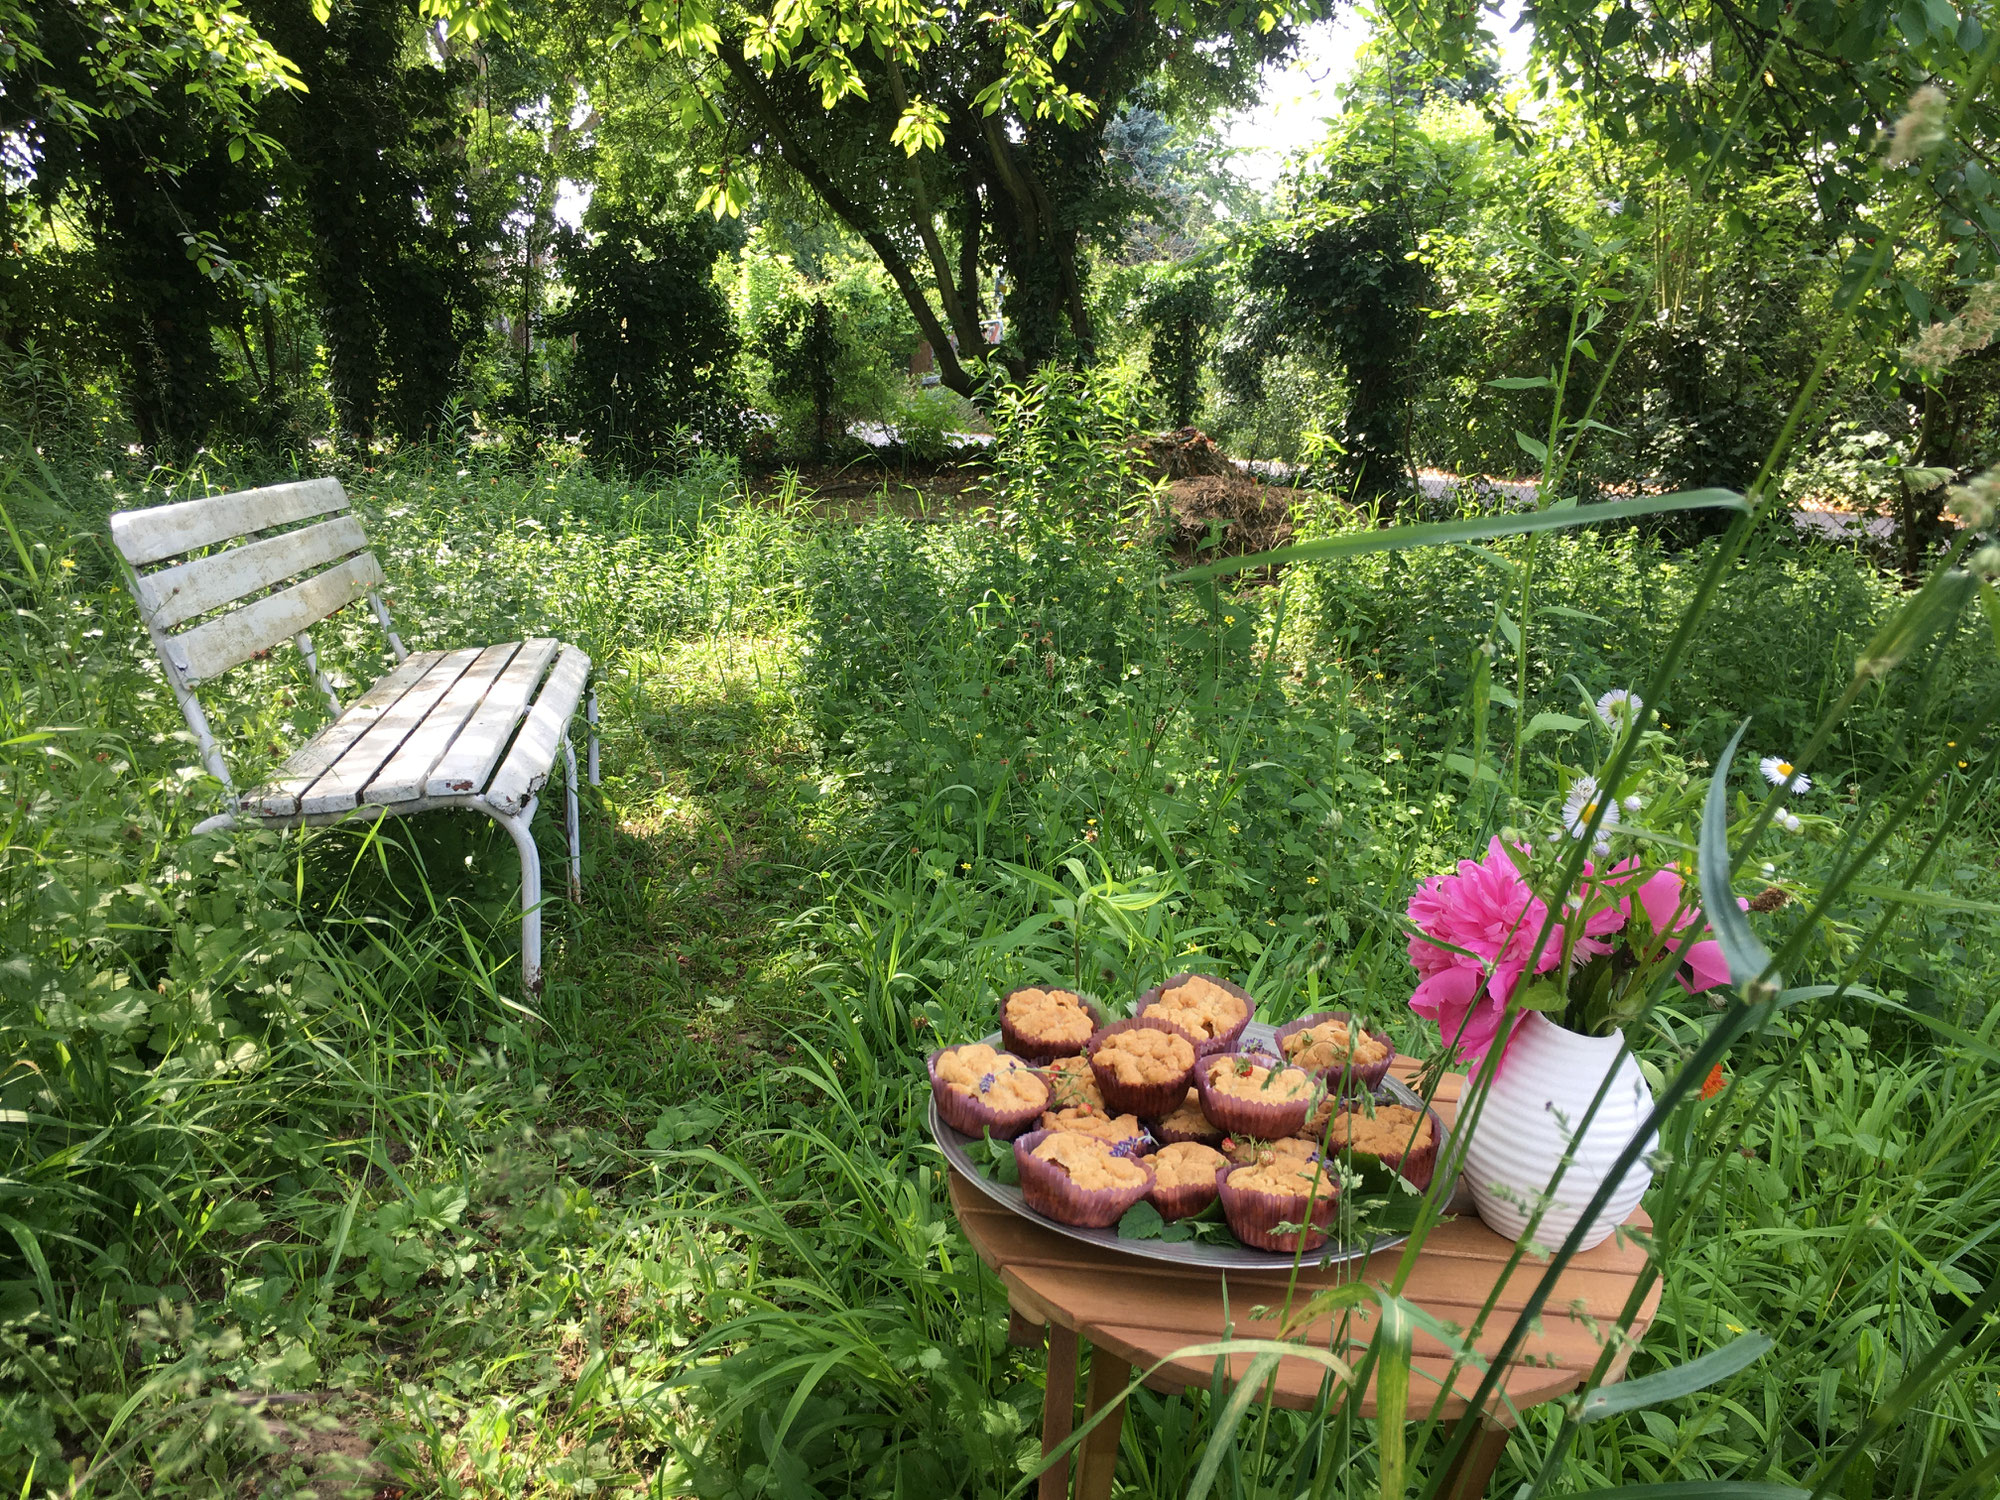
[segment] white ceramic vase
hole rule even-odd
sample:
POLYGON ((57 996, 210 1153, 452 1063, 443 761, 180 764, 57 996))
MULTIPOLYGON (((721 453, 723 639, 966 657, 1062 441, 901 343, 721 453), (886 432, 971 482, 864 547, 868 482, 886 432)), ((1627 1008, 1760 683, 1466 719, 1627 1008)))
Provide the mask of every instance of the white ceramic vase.
MULTIPOLYGON (((1533 1232, 1534 1242, 1554 1249, 1564 1243, 1624 1149, 1638 1133, 1654 1102, 1636 1059, 1628 1053, 1620 1060, 1622 1036, 1593 1037, 1576 1034, 1529 1010, 1523 1016, 1468 1137, 1464 1173, 1482 1221, 1506 1238, 1521 1239, 1565 1154, 1573 1157, 1533 1232), (1577 1131, 1608 1072, 1613 1081, 1587 1128, 1577 1131)), ((1658 1144, 1654 1135, 1582 1238, 1581 1249, 1601 1243, 1635 1209, 1651 1179, 1650 1156, 1658 1144)))

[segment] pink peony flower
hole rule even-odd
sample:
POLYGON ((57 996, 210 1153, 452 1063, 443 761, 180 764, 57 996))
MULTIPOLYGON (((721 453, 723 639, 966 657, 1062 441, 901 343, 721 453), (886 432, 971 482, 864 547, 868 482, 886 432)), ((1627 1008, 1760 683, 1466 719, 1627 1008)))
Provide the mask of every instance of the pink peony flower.
MULTIPOLYGON (((1662 868, 1638 886, 1636 895, 1655 934, 1668 937, 1677 951, 1685 941, 1691 928, 1707 929, 1702 913, 1685 891, 1683 879, 1672 870, 1662 868)), ((1711 938, 1695 942, 1681 954, 1681 970, 1677 977, 1691 995, 1728 983, 1730 975, 1720 944, 1711 938)), ((1748 902, 1738 897, 1739 905, 1747 909, 1748 902)))
POLYGON ((1485 862, 1460 861, 1457 873, 1426 880, 1411 898, 1407 912, 1423 935, 1410 938, 1408 953, 1421 978, 1409 1002, 1416 1013, 1436 1022, 1444 1040, 1462 1055, 1477 1059, 1491 1047, 1510 995, 1532 965, 1535 973, 1546 972, 1560 962, 1563 939, 1561 925, 1554 926, 1538 952, 1535 946, 1549 917, 1546 904, 1534 896, 1498 838, 1492 839, 1485 862))

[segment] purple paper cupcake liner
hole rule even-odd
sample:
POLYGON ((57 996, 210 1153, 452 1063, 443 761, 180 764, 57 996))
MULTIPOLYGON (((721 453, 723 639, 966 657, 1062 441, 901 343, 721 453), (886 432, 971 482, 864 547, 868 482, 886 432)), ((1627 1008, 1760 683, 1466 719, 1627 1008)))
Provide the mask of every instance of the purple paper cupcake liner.
MULTIPOLYGON (((1166 1117, 1146 1121, 1152 1136, 1163 1145, 1185 1142, 1216 1146, 1225 1138, 1227 1133, 1202 1113, 1198 1129, 1186 1129, 1169 1124, 1166 1117)), ((1190 1089, 1198 1105, 1200 1100, 1199 1091, 1190 1089)), ((1177 1105, 1170 1115, 1177 1112, 1183 1106, 1177 1105)), ((1197 1068, 1201 1064, 1197 1058, 1197 1068)), ((1182 1104, 1186 1103, 1185 1095, 1182 1104)))
POLYGON ((1221 1035, 1210 1039, 1194 1038, 1198 1055, 1233 1049, 1256 1012, 1256 1001, 1247 991, 1233 983, 1211 975, 1198 975, 1191 972, 1183 972, 1171 976, 1160 985, 1142 993, 1135 1004, 1134 1016, 1143 1016, 1146 1007, 1160 1000, 1166 991, 1176 988, 1193 978, 1202 978, 1244 1001, 1246 1006, 1245 1015, 1239 1023, 1221 1035))
POLYGON ((1126 1189, 1085 1189, 1078 1186, 1060 1166, 1032 1155, 1035 1148, 1053 1132, 1040 1129, 1015 1139, 1014 1150, 1023 1195, 1030 1209, 1075 1228, 1109 1228, 1152 1189, 1156 1175, 1150 1162, 1142 1156, 1129 1157, 1145 1171, 1145 1182, 1126 1189))
POLYGON ((1217 1199, 1217 1189, 1212 1183, 1192 1182, 1163 1187, 1156 1183, 1147 1199, 1167 1222, 1194 1217, 1206 1209, 1217 1199))
POLYGON ((1281 1195, 1230 1186, 1229 1175, 1244 1168, 1232 1164, 1217 1170, 1217 1188, 1230 1229, 1248 1247, 1279 1253, 1316 1250, 1331 1239, 1329 1227, 1337 1213, 1338 1185, 1329 1178, 1324 1183, 1325 1191, 1311 1195, 1281 1195), (1304 1226, 1283 1234, 1277 1229, 1282 1223, 1304 1226))
MULTIPOLYGON (((1431 1124, 1431 1140, 1429 1146, 1413 1151, 1405 1151, 1398 1157, 1381 1156, 1375 1159, 1396 1170, 1421 1191, 1428 1190, 1433 1179, 1443 1136, 1442 1122, 1434 1110, 1426 1107, 1424 1111, 1431 1124)), ((1372 1153, 1354 1151, 1350 1148, 1336 1148, 1336 1152, 1345 1151, 1354 1156, 1368 1156, 1372 1153)), ((1325 1150, 1325 1133, 1321 1132, 1320 1146, 1325 1150)), ((1401 1103, 1391 1100, 1377 1103, 1401 1103)))
MULTIPOLYGON (((1037 1042, 1016 1031, 1007 1014, 1007 1004, 1015 996, 1029 989, 1049 991, 1051 987, 1044 985, 1018 986, 1000 998, 1000 1028, 1005 1049, 1031 1063, 1044 1064, 1060 1058, 1082 1054, 1090 1041, 1088 1037, 1073 1045, 1057 1042, 1037 1042)), ((1101 1006, 1075 991, 1065 991, 1061 993, 1074 994, 1091 1021, 1093 1034, 1105 1025, 1105 1014, 1101 1006)))
POLYGON ((937 1062, 942 1053, 957 1048, 945 1047, 934 1050, 926 1060, 934 1097, 940 1116, 947 1125, 964 1135, 977 1139, 988 1133, 1001 1140, 1015 1137, 1039 1120, 1050 1101, 1047 1081, 1034 1074, 1044 1091, 1044 1100, 1036 1105, 1003 1112, 987 1104, 976 1095, 964 1093, 952 1088, 940 1079, 937 1072, 937 1062))
MULTIPOLYGON (((1248 1136, 1265 1141, 1296 1135, 1310 1116, 1319 1097, 1317 1088, 1293 1102, 1244 1098, 1213 1087, 1209 1070, 1218 1061, 1250 1060, 1266 1066, 1275 1062, 1279 1068, 1290 1067, 1267 1053, 1258 1051, 1209 1055, 1198 1060, 1195 1071, 1195 1084, 1207 1118, 1231 1136, 1248 1136)), ((1312 1076, 1308 1070, 1298 1069, 1309 1080, 1312 1076)))
POLYGON ((1115 1114, 1132 1113, 1143 1120, 1158 1118, 1173 1111, 1183 1100, 1195 1069, 1194 1062, 1175 1078, 1163 1082, 1133 1086, 1122 1085, 1111 1070, 1097 1064, 1096 1055, 1101 1045, 1109 1038, 1132 1030, 1157 1030, 1182 1039, 1198 1052, 1195 1040, 1177 1026, 1155 1018, 1136 1017, 1111 1023, 1093 1035, 1087 1049, 1093 1075, 1110 1111, 1115 1114))
MULTIPOLYGON (((1388 1033, 1364 1026, 1363 1033, 1388 1046, 1388 1052, 1380 1061, 1360 1067, 1344 1064, 1337 1068, 1306 1068, 1324 1079, 1330 1089, 1350 1093, 1373 1092, 1387 1075, 1397 1056, 1393 1040, 1388 1033)), ((1312 1013, 1275 1030, 1274 1040, 1281 1053, 1287 1037, 1326 1021, 1337 1020, 1347 1025, 1352 1035, 1354 1020, 1350 1012, 1333 1010, 1312 1013)))

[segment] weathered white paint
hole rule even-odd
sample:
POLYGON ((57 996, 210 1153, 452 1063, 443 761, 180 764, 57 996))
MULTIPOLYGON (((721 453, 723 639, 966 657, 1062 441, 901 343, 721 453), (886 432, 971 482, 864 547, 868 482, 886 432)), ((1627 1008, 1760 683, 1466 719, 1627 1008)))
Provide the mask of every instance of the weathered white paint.
POLYGON ((416 682, 444 653, 432 651, 412 654, 286 761, 274 780, 242 799, 244 811, 274 820, 291 818, 299 813, 299 797, 416 682))
POLYGON ((487 647, 454 683, 442 699, 429 711, 365 789, 362 800, 372 804, 393 804, 421 799, 430 773, 495 684, 505 666, 520 649, 520 642, 487 647))
POLYGON ((576 647, 564 647, 556 666, 530 712, 507 757, 486 790, 486 797, 504 810, 513 811, 535 796, 546 782, 569 721, 579 704, 590 673, 590 659, 576 647))
POLYGON ((209 497, 139 510, 113 513, 109 521, 112 540, 122 556, 135 568, 259 531, 348 509, 347 497, 337 479, 322 478, 209 497))
POLYGON ((363 791, 478 656, 481 648, 464 648, 445 654, 324 773, 299 799, 302 812, 313 814, 353 809, 361 802, 363 791))
POLYGON ((429 775, 425 788, 427 796, 442 797, 483 792, 546 670, 561 644, 550 638, 536 638, 526 641, 429 775))
POLYGON ((140 606, 151 610, 156 625, 167 631, 209 612, 268 589, 297 575, 315 571, 367 548, 367 539, 358 520, 352 514, 223 550, 140 577, 140 606))
POLYGON ((381 570, 373 554, 364 552, 310 578, 169 638, 169 649, 191 684, 210 679, 297 635, 384 582, 381 570))

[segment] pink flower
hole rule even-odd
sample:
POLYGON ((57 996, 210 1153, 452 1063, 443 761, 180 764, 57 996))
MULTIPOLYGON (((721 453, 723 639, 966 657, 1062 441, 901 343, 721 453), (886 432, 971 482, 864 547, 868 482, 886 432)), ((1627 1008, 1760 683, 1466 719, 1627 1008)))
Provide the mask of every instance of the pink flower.
MULTIPOLYGON (((1690 928, 1706 928, 1700 908, 1692 902, 1678 873, 1663 868, 1639 885, 1636 896, 1655 935, 1669 938, 1676 952, 1686 943, 1690 928)), ((1692 943, 1681 954, 1680 982, 1693 995, 1729 982, 1729 971, 1719 943, 1710 938, 1692 943)), ((1747 909, 1748 902, 1739 898, 1739 905, 1747 909)))
POLYGON ((1416 1013, 1436 1022, 1444 1040, 1460 1054, 1477 1059, 1491 1047, 1510 995, 1532 965, 1535 972, 1547 972, 1560 961, 1564 934, 1559 924, 1552 927, 1538 952, 1534 947, 1549 916, 1546 904, 1534 896, 1498 838, 1492 839, 1485 862, 1461 861, 1456 874, 1430 878, 1412 896, 1407 912, 1422 934, 1411 938, 1407 951, 1421 978, 1409 1002, 1416 1013))

